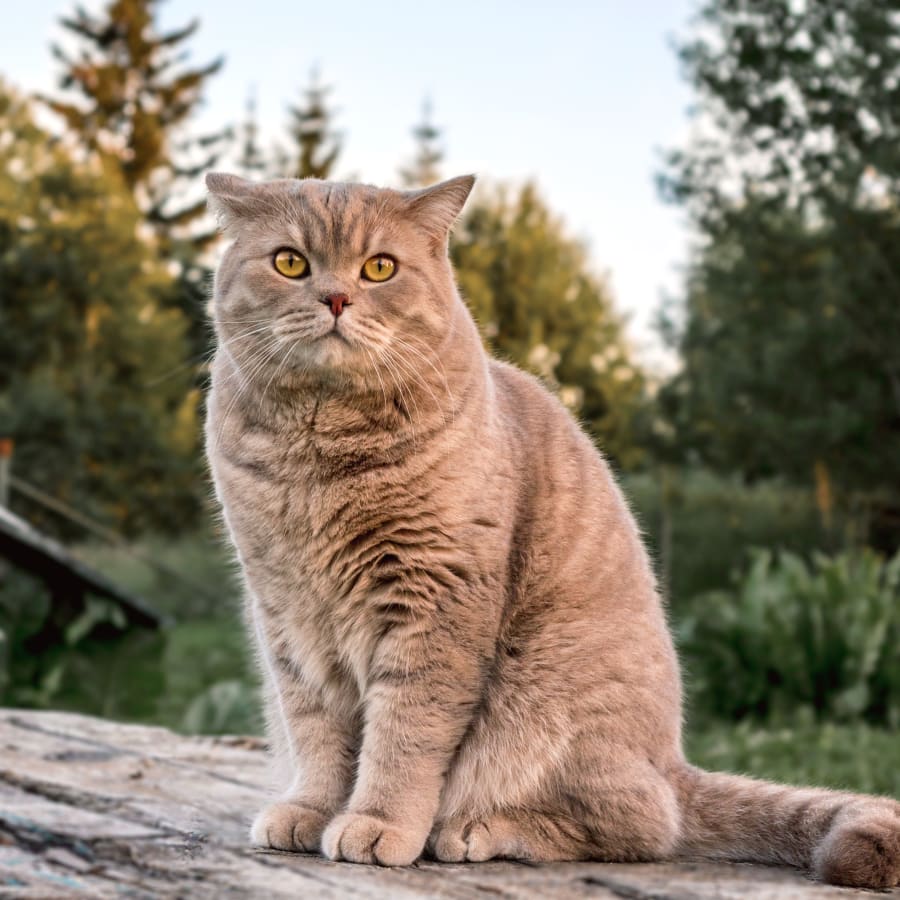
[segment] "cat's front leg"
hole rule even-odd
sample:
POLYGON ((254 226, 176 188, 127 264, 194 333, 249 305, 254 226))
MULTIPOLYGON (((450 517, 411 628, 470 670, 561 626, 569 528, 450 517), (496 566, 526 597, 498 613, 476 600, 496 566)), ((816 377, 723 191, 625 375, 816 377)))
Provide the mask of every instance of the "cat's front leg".
POLYGON ((320 694, 305 687, 284 659, 273 661, 273 695, 270 702, 271 729, 277 732, 293 776, 290 786, 280 800, 263 809, 251 827, 251 839, 256 845, 297 852, 318 852, 325 827, 345 804, 352 785, 357 729, 334 705, 326 704, 320 694))
POLYGON ((374 653, 365 699, 365 724, 356 783, 345 813, 337 817, 325 830, 321 849, 331 859, 393 866, 411 864, 420 856, 435 819, 445 774, 473 713, 482 680, 479 649, 458 642, 447 628, 409 626, 391 631, 382 638, 374 653))

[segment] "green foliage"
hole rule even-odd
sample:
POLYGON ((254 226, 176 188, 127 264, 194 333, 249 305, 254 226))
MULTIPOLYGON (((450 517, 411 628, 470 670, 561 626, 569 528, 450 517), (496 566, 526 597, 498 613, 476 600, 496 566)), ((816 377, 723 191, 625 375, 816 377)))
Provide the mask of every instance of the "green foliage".
POLYGON ((151 607, 177 622, 212 619, 232 620, 238 617, 241 592, 236 564, 223 536, 210 527, 181 535, 177 538, 148 534, 125 545, 113 546, 91 543, 72 548, 77 557, 103 573, 111 580, 134 595, 143 598, 151 607))
POLYGON ((822 486, 833 477, 839 491, 885 491, 894 507, 900 470, 900 244, 900 100, 895 86, 900 59, 900 23, 890 3, 832 1, 798 4, 785 0, 712 0, 705 5, 696 37, 682 46, 682 61, 699 94, 698 109, 708 125, 687 149, 671 154, 663 186, 669 197, 687 207, 703 238, 690 271, 686 315, 669 323, 685 369, 664 392, 662 404, 677 425, 682 448, 717 466, 754 475, 777 473, 808 481, 816 469, 822 486))
POLYGON ((807 555, 817 550, 835 550, 854 541, 854 518, 847 510, 835 510, 832 528, 824 529, 811 491, 777 481, 760 481, 748 485, 735 476, 722 476, 703 470, 671 469, 628 474, 622 484, 649 545, 657 570, 663 578, 669 603, 676 616, 689 607, 690 601, 701 594, 730 586, 733 572, 745 567, 749 547, 764 547, 807 555))
MULTIPOLYGON (((100 520, 132 531, 152 527, 183 528, 195 518, 198 507, 198 392, 164 375, 182 368, 188 355, 185 318, 165 303, 173 279, 151 249, 138 238, 142 217, 117 174, 94 162, 79 162, 34 123, 27 104, 0 85, 0 131, 10 138, 0 143, 0 432, 16 439, 16 474, 100 520)), ((54 528, 59 522, 46 518, 41 524, 54 528)))
POLYGON ((816 462, 825 467, 839 487, 872 490, 895 485, 900 477, 900 378, 896 350, 900 340, 900 221, 895 212, 874 210, 847 211, 840 225, 807 226, 796 213, 773 209, 768 202, 749 202, 726 217, 693 267, 689 285, 686 322, 678 339, 685 366, 663 394, 684 441, 705 459, 723 469, 737 468, 754 477, 778 473, 809 482, 816 462))
POLYGON ((601 447, 622 467, 632 467, 642 459, 637 437, 637 423, 644 399, 644 378, 633 362, 623 332, 623 321, 613 308, 607 286, 590 271, 583 246, 565 234, 559 221, 551 213, 530 184, 511 198, 505 190, 486 197, 475 197, 454 234, 450 250, 462 293, 479 324, 485 342, 493 352, 542 377, 547 384, 597 437, 601 447))
POLYGON ((77 6, 74 16, 62 19, 62 25, 78 45, 78 54, 70 55, 58 45, 52 51, 63 67, 59 87, 77 96, 70 101, 47 100, 48 106, 61 115, 72 132, 92 150, 114 163, 132 193, 140 186, 149 201, 144 210, 150 222, 164 230, 191 221, 203 212, 204 201, 173 208, 172 199, 183 190, 176 183, 180 177, 195 178, 214 164, 224 133, 206 136, 192 142, 181 141, 180 152, 175 148, 179 132, 195 112, 205 83, 223 66, 222 58, 200 68, 184 68, 185 43, 199 27, 199 21, 167 33, 159 33, 157 19, 160 0, 110 0, 98 15, 77 6), (199 158, 188 161, 190 150, 202 152, 199 158))
POLYGON ((128 630, 122 610, 108 600, 88 596, 82 609, 67 608, 59 602, 53 602, 38 580, 14 570, 4 569, 0 578, 0 705, 77 710, 114 718, 144 718, 153 716, 164 681, 157 662, 162 646, 161 636, 142 629, 128 630))
POLYGON ((900 104, 896 81, 900 57, 900 26, 894 4, 880 0, 821 0, 799 3, 788 0, 708 0, 699 14, 695 35, 681 46, 680 55, 686 74, 700 95, 697 109, 712 123, 686 152, 674 152, 667 187, 688 204, 700 221, 707 223, 726 207, 728 195, 778 196, 796 203, 811 198, 852 206, 879 180, 895 189, 900 172, 900 104))
POLYGON ((144 217, 144 225, 155 233, 158 254, 176 273, 163 300, 186 319, 192 356, 200 358, 209 350, 209 333, 204 314, 210 273, 198 255, 216 236, 213 229, 197 230, 197 220, 205 213, 206 203, 198 183, 201 175, 215 165, 231 135, 230 128, 193 138, 186 130, 201 101, 204 87, 223 65, 222 57, 196 69, 185 65, 187 43, 200 25, 196 20, 182 28, 162 33, 157 22, 161 0, 110 0, 97 15, 77 5, 73 16, 60 20, 78 50, 71 54, 57 45, 52 50, 62 67, 59 83, 64 99, 45 98, 45 103, 62 117, 72 137, 91 155, 99 157, 107 169, 117 173, 144 217))
POLYGON ((125 631, 121 611, 108 602, 88 597, 85 609, 75 613, 51 602, 41 583, 12 569, 0 573, 0 705, 73 710, 116 719, 159 723, 189 733, 259 733, 261 707, 239 608, 239 595, 223 545, 202 534, 175 540, 145 539, 135 550, 192 575, 204 590, 152 568, 125 549, 80 548, 78 553, 130 592, 139 594, 154 607, 170 612, 176 623, 157 632, 139 629, 125 631))
POLYGON ((179 624, 167 633, 165 650, 159 665, 165 677, 165 692, 159 697, 157 715, 161 721, 180 730, 192 733, 217 733, 232 732, 259 733, 261 729, 261 706, 249 658, 247 638, 238 614, 213 619, 200 619, 179 624))
POLYGON ((900 797, 900 731, 874 728, 863 723, 846 724, 818 723, 798 714, 791 722, 776 726, 763 726, 749 719, 737 724, 725 722, 708 722, 700 728, 689 728, 686 735, 686 751, 691 762, 709 770, 730 772, 799 785, 813 785, 900 797))
POLYGON ((831 558, 816 553, 810 566, 795 554, 758 551, 731 591, 717 591, 698 598, 679 624, 680 639, 688 661, 689 681, 701 710, 734 719, 749 716, 789 721, 801 708, 818 717, 840 721, 864 720, 900 728, 900 554, 887 563, 868 550, 846 552, 831 558))

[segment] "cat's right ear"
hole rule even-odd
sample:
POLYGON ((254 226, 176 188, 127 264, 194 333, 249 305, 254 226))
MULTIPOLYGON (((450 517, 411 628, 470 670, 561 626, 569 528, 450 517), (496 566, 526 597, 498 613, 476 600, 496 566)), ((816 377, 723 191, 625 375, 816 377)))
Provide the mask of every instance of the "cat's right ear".
POLYGON ((418 220, 421 225, 441 246, 446 246, 447 236, 454 222, 459 215, 475 183, 475 175, 463 175, 422 189, 406 192, 409 215, 418 220))
POLYGON ((252 217, 258 204, 254 184, 235 175, 216 172, 206 174, 205 182, 208 192, 208 206, 216 218, 221 230, 226 231, 238 221, 252 217))

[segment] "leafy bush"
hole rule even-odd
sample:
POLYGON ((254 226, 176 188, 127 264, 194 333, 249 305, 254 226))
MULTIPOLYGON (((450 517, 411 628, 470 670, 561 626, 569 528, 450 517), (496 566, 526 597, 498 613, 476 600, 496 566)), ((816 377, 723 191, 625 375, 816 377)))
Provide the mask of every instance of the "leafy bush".
POLYGON ((817 717, 846 721, 863 719, 900 727, 900 554, 886 563, 870 550, 850 551, 831 558, 816 553, 810 566, 795 554, 755 551, 748 570, 736 580, 733 590, 713 592, 700 597, 680 623, 679 634, 688 659, 689 684, 702 711, 727 718, 774 717, 785 720, 804 707, 817 717))
POLYGON ((122 610, 109 600, 88 595, 81 606, 54 602, 42 583, 34 577, 7 567, 0 578, 0 705, 65 709, 116 718, 146 718, 155 715, 157 698, 162 691, 163 677, 158 663, 164 641, 160 633, 140 628, 129 629, 122 610))

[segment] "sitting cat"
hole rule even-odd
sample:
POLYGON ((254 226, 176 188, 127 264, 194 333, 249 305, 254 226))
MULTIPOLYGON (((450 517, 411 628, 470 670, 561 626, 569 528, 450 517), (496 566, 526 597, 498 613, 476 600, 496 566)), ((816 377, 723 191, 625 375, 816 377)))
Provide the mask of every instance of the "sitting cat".
POLYGON ((254 184, 216 173, 207 178, 212 206, 231 242, 216 276, 213 315, 218 342, 208 403, 208 454, 218 494, 247 584, 247 612, 267 685, 270 738, 287 767, 285 792, 253 824, 254 842, 284 850, 322 851, 333 860, 408 865, 426 851, 440 860, 656 860, 689 856, 790 863, 837 884, 887 887, 900 880, 900 804, 890 799, 788 787, 698 770, 686 762, 681 749, 681 696, 677 661, 647 557, 632 516, 602 457, 560 404, 533 378, 486 355, 474 323, 456 290, 447 254, 448 233, 474 182, 467 176, 411 193, 305 179, 254 184))

